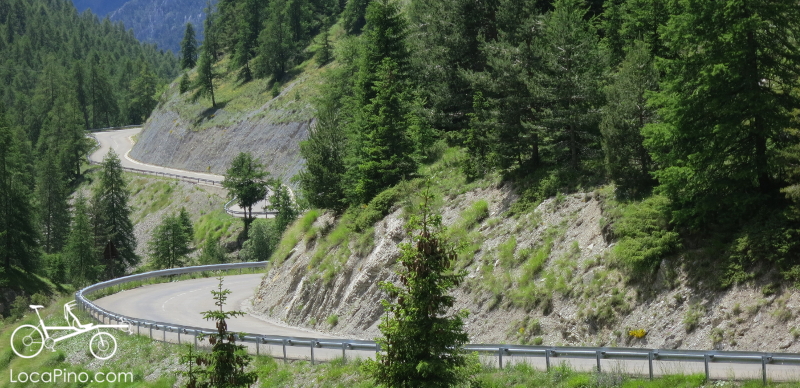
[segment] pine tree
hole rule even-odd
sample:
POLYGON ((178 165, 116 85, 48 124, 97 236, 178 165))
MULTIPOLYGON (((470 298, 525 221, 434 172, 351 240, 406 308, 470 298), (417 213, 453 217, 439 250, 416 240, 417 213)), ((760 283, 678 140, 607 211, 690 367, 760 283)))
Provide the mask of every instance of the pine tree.
POLYGON ((408 96, 405 92, 402 82, 402 76, 398 74, 398 65, 387 57, 377 73, 378 80, 374 84, 374 93, 377 93, 371 103, 363 107, 360 114, 355 153, 351 157, 346 175, 347 179, 346 193, 352 204, 366 203, 383 190, 397 183, 416 170, 416 166, 411 158, 412 146, 405 133, 408 96))
POLYGON ((366 23, 366 14, 368 6, 371 0, 348 0, 344 10, 342 14, 343 24, 347 32, 353 34, 359 34, 366 23))
POLYGON ((598 50, 598 38, 595 30, 585 18, 587 11, 582 0, 557 0, 554 4, 554 10, 548 17, 545 23, 544 49, 543 58, 546 68, 543 81, 549 96, 549 107, 550 115, 543 122, 556 159, 567 162, 573 170, 580 170, 582 156, 591 156, 591 151, 599 148, 598 113, 602 100, 600 82, 603 69, 598 50))
POLYGON ((127 189, 127 184, 123 176, 121 164, 117 155, 112 149, 103 159, 99 185, 95 189, 93 201, 97 207, 97 211, 102 214, 101 223, 98 227, 104 232, 101 236, 108 240, 100 242, 104 248, 112 243, 119 253, 119 257, 112 261, 105 263, 106 277, 110 279, 123 275, 128 267, 135 265, 140 261, 135 252, 137 243, 133 231, 133 225, 130 218, 131 210, 128 204, 130 194, 127 189))
POLYGON ((39 212, 39 221, 42 239, 41 246, 45 253, 51 254, 61 251, 67 237, 70 222, 68 198, 68 189, 65 184, 66 180, 58 161, 58 154, 53 150, 45 152, 38 164, 36 196, 38 200, 39 212))
POLYGON ((663 73, 662 91, 651 101, 661 107, 659 113, 665 123, 647 126, 645 130, 646 144, 656 162, 663 168, 654 173, 660 184, 660 190, 671 199, 674 207, 673 217, 678 224, 697 226, 720 221, 727 224, 739 221, 777 195, 782 169, 778 160, 780 150, 791 145, 785 129, 793 127, 792 113, 800 104, 795 92, 800 84, 800 68, 789 64, 800 62, 800 9, 792 2, 755 0, 746 2, 727 0, 714 2, 684 1, 677 4, 663 36, 667 49, 675 58, 660 61, 663 73))
POLYGON ((291 196, 287 187, 282 182, 280 178, 276 178, 269 181, 269 189, 272 193, 269 198, 269 204, 267 209, 278 212, 274 220, 274 226, 278 235, 281 235, 292 222, 298 217, 299 211, 291 196))
POLYGON ((321 41, 320 47, 317 51, 317 60, 320 67, 325 65, 332 60, 332 48, 330 44, 329 32, 329 28, 324 28, 321 37, 322 43, 321 41))
POLYGON ((144 61, 141 65, 141 69, 137 78, 133 80, 131 87, 132 97, 130 103, 131 109, 129 115, 129 123, 138 124, 145 122, 154 108, 156 107, 157 103, 155 94, 157 85, 155 74, 149 69, 149 65, 144 61))
POLYGON ((216 104, 214 92, 214 80, 217 76, 214 71, 210 49, 207 45, 203 45, 198 63, 197 76, 194 87, 196 90, 192 98, 195 101, 204 96, 210 96, 212 103, 212 108, 216 108, 216 104))
POLYGON ((603 111, 600 127, 603 138, 606 168, 609 176, 617 185, 617 191, 627 197, 634 197, 647 191, 655 183, 650 173, 655 169, 652 160, 643 143, 644 139, 641 132, 645 125, 656 122, 656 113, 647 103, 646 94, 658 89, 658 75, 654 67, 649 47, 643 41, 637 41, 629 50, 617 73, 613 77, 611 84, 606 87, 606 98, 608 102, 603 111))
POLYGON ((352 124, 352 150, 346 160, 345 187, 349 202, 353 204, 366 203, 384 189, 396 183, 416 170, 416 166, 411 156, 414 149, 406 132, 408 125, 407 121, 411 99, 409 91, 408 72, 408 53, 404 42, 406 34, 406 23, 395 3, 388 0, 379 0, 370 3, 367 12, 367 23, 364 38, 364 47, 358 62, 358 72, 354 90, 353 110, 355 114, 352 124))
POLYGON ((22 135, 13 130, 7 123, 5 107, 0 103, 0 258, 8 274, 12 264, 19 265, 28 272, 34 269, 38 260, 37 247, 38 238, 34 224, 35 216, 35 211, 31 203, 32 189, 24 182, 31 180, 26 178, 27 173, 26 161, 31 159, 25 155, 24 146, 21 139, 22 135))
POLYGON ((80 192, 75 200, 72 224, 63 254, 64 259, 67 265, 69 276, 73 285, 79 286, 95 282, 103 271, 103 267, 99 265, 97 259, 99 254, 93 240, 92 226, 88 214, 88 210, 86 198, 80 192))
POLYGON ((150 265, 155 269, 168 269, 180 267, 184 265, 186 261, 187 255, 191 252, 190 245, 191 238, 188 229, 181 219, 180 214, 170 214, 153 230, 149 244, 149 248, 151 259, 150 265))
POLYGON ((454 297, 447 294, 462 282, 465 273, 452 273, 452 265, 456 258, 455 250, 443 240, 441 230, 441 216, 430 211, 432 197, 426 191, 419 213, 412 215, 406 226, 411 238, 411 243, 402 243, 399 264, 403 267, 398 271, 399 285, 389 282, 380 282, 381 289, 388 294, 388 299, 381 302, 387 314, 382 318, 379 327, 382 337, 377 340, 383 351, 376 355, 376 359, 366 361, 365 369, 378 383, 387 387, 444 387, 457 386, 467 374, 462 372, 471 366, 463 349, 468 340, 463 323, 468 313, 463 311, 447 317, 447 311, 454 306, 454 297))
POLYGON ((214 295, 215 304, 220 309, 202 312, 203 318, 214 322, 218 332, 206 336, 212 348, 210 353, 195 353, 190 350, 189 354, 183 356, 182 360, 191 366, 187 375, 191 387, 224 387, 228 388, 249 387, 255 383, 258 375, 255 371, 245 372, 252 359, 245 346, 236 344, 237 334, 228 331, 226 320, 246 314, 241 311, 224 311, 223 308, 231 291, 223 288, 223 278, 219 276, 219 289, 210 292, 214 295))
POLYGON ((187 23, 184 36, 180 46, 181 48, 181 69, 192 69, 196 65, 197 59, 197 42, 195 36, 195 32, 192 23, 187 23))
POLYGON ((328 95, 317 103, 316 123, 309 131, 308 139, 300 143, 300 153, 306 161, 305 168, 299 173, 300 185, 304 197, 312 207, 342 211, 345 206, 345 196, 342 181, 345 171, 344 161, 347 142, 346 134, 342 129, 343 123, 339 112, 342 108, 336 99, 328 95))
POLYGON ((285 74, 290 59, 293 54, 293 47, 291 39, 291 32, 284 0, 275 0, 270 2, 267 14, 269 15, 264 27, 259 36, 259 57, 256 64, 256 75, 259 77, 266 77, 273 76, 276 80, 281 78, 285 74))
POLYGON ((281 232, 278 228, 274 220, 259 219, 254 221, 248 232, 248 239, 243 245, 241 252, 242 261, 267 261, 272 254, 280 240, 281 232))
POLYGON ((178 213, 178 217, 186 232, 189 238, 190 242, 194 237, 194 230, 192 222, 188 212, 185 207, 182 206, 178 213))
POLYGON ((243 220, 245 228, 245 235, 247 234, 248 226, 252 221, 252 205, 264 199, 266 195, 267 178, 268 174, 264 169, 262 164, 252 157, 250 153, 241 152, 232 160, 231 165, 226 172, 222 185, 228 190, 229 196, 236 200, 238 205, 244 209, 247 209, 247 214, 243 220))
POLYGON ((191 89, 191 83, 189 79, 188 73, 184 72, 180 79, 179 84, 179 93, 181 94, 185 93, 191 89))
POLYGON ((222 264, 227 262, 227 257, 223 248, 220 243, 219 239, 214 239, 209 236, 206 239, 198 259, 200 265, 222 264))

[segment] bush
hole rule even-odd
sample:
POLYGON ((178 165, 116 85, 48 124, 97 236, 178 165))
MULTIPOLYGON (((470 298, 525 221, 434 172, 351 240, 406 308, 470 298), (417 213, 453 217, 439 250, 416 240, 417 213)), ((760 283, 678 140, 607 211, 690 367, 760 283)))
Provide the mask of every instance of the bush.
POLYGON ((690 306, 685 315, 683 321, 684 326, 687 333, 692 331, 696 328, 699 323, 699 321, 705 313, 705 309, 700 303, 695 303, 690 306))
POLYGON ((29 305, 31 304, 29 298, 24 295, 18 295, 14 300, 11 305, 10 312, 10 316, 13 320, 17 320, 23 317, 25 313, 30 310, 29 305))
POLYGON ((334 327, 338 325, 339 319, 338 315, 334 314, 333 314, 329 316, 326 321, 330 327, 334 327))
POLYGON ((681 245, 678 233, 669 230, 666 208, 669 203, 668 198, 661 196, 654 196, 642 202, 629 205, 623 210, 620 218, 613 226, 614 235, 618 238, 617 244, 613 250, 614 258, 624 267, 636 273, 653 273, 658 266, 662 258, 678 249, 681 245))
POLYGON ((360 232, 372 227, 374 224, 388 215, 398 198, 398 189, 394 187, 382 192, 372 199, 368 205, 357 214, 354 221, 354 227, 355 231, 360 232))

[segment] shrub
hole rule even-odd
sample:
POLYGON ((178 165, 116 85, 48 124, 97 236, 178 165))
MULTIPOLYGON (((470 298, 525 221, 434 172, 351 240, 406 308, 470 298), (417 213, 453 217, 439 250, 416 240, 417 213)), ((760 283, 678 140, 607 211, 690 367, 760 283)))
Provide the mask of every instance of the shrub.
POLYGON ((617 261, 630 270, 641 273, 652 273, 657 267, 663 257, 671 253, 680 247, 680 241, 678 233, 668 230, 668 220, 666 216, 666 208, 669 203, 668 198, 661 196, 654 196, 640 203, 632 204, 623 210, 620 219, 614 224, 613 231, 618 238, 617 244, 614 248, 613 254, 617 261))
POLYGON ((339 319, 338 315, 334 314, 333 314, 329 316, 326 321, 330 327, 334 327, 338 325, 339 319))
POLYGON ((354 221, 354 229, 359 232, 367 229, 373 226, 374 224, 388 215, 398 198, 398 193, 399 189, 396 186, 383 191, 370 201, 368 205, 357 214, 354 221))
POLYGON ((692 332, 696 328, 699 323, 700 318, 705 314, 705 309, 700 303, 695 303, 690 306, 687 311, 684 317, 683 322, 686 332, 692 332))
POLYGON ((724 331, 720 328, 716 328, 712 329, 710 334, 710 338, 713 344, 716 345, 722 342, 724 338, 724 331))
POLYGON ((15 320, 22 318, 29 309, 30 301, 28 297, 24 295, 18 295, 14 300, 11 305, 10 312, 10 317, 15 320))

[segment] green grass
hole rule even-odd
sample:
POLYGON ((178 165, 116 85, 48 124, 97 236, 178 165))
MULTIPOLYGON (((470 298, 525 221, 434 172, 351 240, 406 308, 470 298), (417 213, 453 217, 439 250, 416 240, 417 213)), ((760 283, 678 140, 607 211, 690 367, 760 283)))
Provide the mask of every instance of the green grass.
POLYGON ((144 177, 140 175, 129 173, 124 174, 129 183, 128 188, 131 194, 131 203, 137 210, 136 214, 139 215, 132 222, 139 223, 149 214, 154 213, 167 207, 180 199, 175 197, 177 181, 172 179, 153 177, 144 177))
POLYGON ((195 234, 194 239, 195 243, 199 245, 204 241, 209 238, 222 241, 233 239, 240 233, 243 228, 241 219, 236 218, 228 214, 221 207, 205 214, 201 215, 194 225, 195 234))

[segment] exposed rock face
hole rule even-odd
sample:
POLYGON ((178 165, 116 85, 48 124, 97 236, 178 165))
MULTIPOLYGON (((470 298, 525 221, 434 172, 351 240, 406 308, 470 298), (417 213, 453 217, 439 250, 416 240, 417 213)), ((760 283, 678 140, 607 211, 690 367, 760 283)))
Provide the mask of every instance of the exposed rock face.
MULTIPOLYGON (((456 298, 455 310, 467 309, 471 312, 465 323, 472 343, 530 343, 539 337, 544 345, 593 346, 619 346, 673 349, 765 350, 793 352, 800 350, 800 342, 793 339, 800 326, 800 316, 795 313, 800 301, 800 291, 786 287, 779 295, 764 298, 758 284, 738 286, 725 290, 712 289, 692 280, 693 263, 679 256, 662 262, 658 273, 647 279, 629 279, 610 258, 614 243, 605 239, 602 198, 593 193, 581 193, 545 200, 532 214, 508 218, 504 214, 517 197, 509 187, 488 187, 447 198, 442 213, 444 225, 455 225, 466 208, 482 198, 489 204, 489 217, 474 227, 484 238, 470 265, 465 281, 453 294, 456 298), (516 238, 516 252, 541 245, 555 230, 557 235, 544 267, 526 284, 519 284, 521 267, 505 269, 498 254, 500 245, 516 238), (554 280, 565 285, 549 293, 552 298, 548 306, 521 307, 513 302, 514 293, 521 287, 535 282, 536 288, 547 289, 546 283, 554 280), (493 294, 488 288, 507 274, 513 279, 493 294), (699 311, 696 328, 687 330, 686 319, 694 311, 699 311), (641 329, 647 332, 641 339, 628 332, 641 329)), ((397 244, 405 239, 403 210, 397 209, 374 225, 374 249, 362 256, 352 253, 327 284, 311 264, 319 239, 300 239, 286 260, 270 269, 253 299, 252 313, 274 322, 326 331, 337 336, 371 339, 379 335, 377 326, 383 313, 380 301, 385 296, 378 286, 380 281, 394 281, 399 251, 397 244), (331 315, 337 315, 339 323, 332 327, 326 322, 331 315)), ((330 214, 324 214, 312 226, 318 230, 328 230, 335 221, 330 214)), ((348 251, 357 252, 353 240, 348 251)))
POLYGON ((180 118, 178 114, 171 110, 157 110, 146 124, 130 155, 134 158, 146 163, 188 170, 224 174, 233 158, 240 152, 249 152, 262 161, 271 175, 281 177, 286 183, 301 170, 304 162, 299 153, 299 142, 307 138, 310 121, 275 124, 267 124, 265 120, 247 119, 226 128, 217 127, 196 131, 191 130, 180 118))

